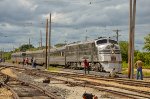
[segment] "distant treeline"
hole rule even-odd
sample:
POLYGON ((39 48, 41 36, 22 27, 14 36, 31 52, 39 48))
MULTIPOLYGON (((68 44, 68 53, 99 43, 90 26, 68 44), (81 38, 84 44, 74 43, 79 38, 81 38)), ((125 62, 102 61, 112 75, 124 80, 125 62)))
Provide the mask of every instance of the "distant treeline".
MULTIPOLYGON (((143 52, 136 50, 134 52, 134 62, 138 60, 139 59, 141 59, 144 63, 145 66, 149 68, 150 68, 150 34, 147 34, 149 35, 144 38, 145 42, 144 40, 144 45, 143 50, 146 50, 143 52)), ((127 64, 128 60, 128 42, 126 41, 120 41, 119 43, 121 50, 122 58, 123 62, 126 62, 127 64)))

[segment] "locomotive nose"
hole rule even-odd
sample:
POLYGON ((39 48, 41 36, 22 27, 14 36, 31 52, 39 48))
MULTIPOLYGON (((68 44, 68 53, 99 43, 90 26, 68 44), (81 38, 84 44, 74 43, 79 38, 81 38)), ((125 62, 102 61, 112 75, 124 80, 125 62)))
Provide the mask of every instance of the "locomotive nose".
POLYGON ((111 52, 113 55, 115 53, 113 49, 111 52))
POLYGON ((111 46, 111 48, 114 48, 115 46, 114 42, 111 46))

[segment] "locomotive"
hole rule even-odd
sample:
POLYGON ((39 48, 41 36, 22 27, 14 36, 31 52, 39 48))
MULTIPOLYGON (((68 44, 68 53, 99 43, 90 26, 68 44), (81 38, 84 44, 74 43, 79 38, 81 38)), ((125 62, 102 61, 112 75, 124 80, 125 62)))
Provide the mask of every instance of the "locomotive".
MULTIPOLYGON (((56 66, 61 65, 65 67, 66 68, 80 69, 83 68, 83 60, 86 59, 89 63, 92 70, 99 71, 104 71, 109 72, 115 69, 115 72, 121 72, 122 68, 122 61, 120 48, 117 41, 114 40, 110 38, 100 38, 100 39, 88 41, 76 42, 68 44, 62 47, 56 48, 51 48, 49 53, 47 54, 50 56, 48 65, 52 65, 56 66)), ((13 53, 11 56, 12 61, 15 62, 21 63, 24 57, 29 59, 29 63, 31 63, 31 58, 35 58, 36 59, 36 63, 40 65, 44 65, 45 63, 46 51, 44 48, 43 50, 31 51, 21 52, 13 53)))

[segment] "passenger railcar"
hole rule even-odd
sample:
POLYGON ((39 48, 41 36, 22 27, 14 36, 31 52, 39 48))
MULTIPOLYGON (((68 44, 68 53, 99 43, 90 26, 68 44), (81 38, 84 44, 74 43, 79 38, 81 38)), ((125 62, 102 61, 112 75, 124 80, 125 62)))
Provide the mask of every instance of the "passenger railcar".
MULTIPOLYGON (((72 68, 76 69, 83 68, 83 66, 82 64, 84 59, 86 58, 90 64, 92 70, 101 71, 111 72, 115 67, 115 71, 117 72, 121 72, 122 68, 122 60, 121 55, 120 48, 118 44, 115 40, 108 38, 102 38, 100 39, 91 41, 79 42, 68 44, 66 46, 58 48, 54 48, 50 49, 49 57, 50 55, 49 63, 52 65, 62 65, 66 67, 67 68, 72 68)), ((30 51, 26 52, 26 57, 30 58, 28 59, 35 58, 36 58, 37 62, 37 64, 45 64, 45 50, 40 50, 36 51, 30 51)), ((12 59, 17 58, 18 58, 19 62, 21 59, 19 58, 25 58, 25 56, 23 56, 21 52, 17 53, 13 53, 12 55, 12 59)), ((24 51, 23 53, 25 53, 24 51)))

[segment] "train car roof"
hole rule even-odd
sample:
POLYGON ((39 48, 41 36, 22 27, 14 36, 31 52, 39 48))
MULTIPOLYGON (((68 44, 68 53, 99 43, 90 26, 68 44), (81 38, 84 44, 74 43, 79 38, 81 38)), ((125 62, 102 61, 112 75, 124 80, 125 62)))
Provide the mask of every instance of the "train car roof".
POLYGON ((23 53, 27 53, 25 52, 14 52, 16 53, 12 53, 12 55, 18 55, 23 53))
POLYGON ((26 54, 35 53, 41 53, 45 51, 43 50, 37 50, 35 51, 26 51, 26 54))
POLYGON ((80 41, 71 43, 66 46, 71 46, 83 44, 94 43, 95 41, 96 40, 92 40, 88 41, 80 41))
POLYGON ((94 40, 86 41, 79 41, 68 44, 67 46, 71 46, 83 44, 94 43, 95 41, 107 39, 107 40, 111 39, 109 40, 114 40, 115 42, 115 40, 111 38, 107 38, 106 37, 102 38, 99 38, 94 40))
POLYGON ((60 51, 65 50, 66 46, 64 46, 62 47, 54 48, 50 49, 50 52, 60 51))
MULTIPOLYGON (((35 53, 41 53, 45 52, 45 49, 41 50, 32 51, 20 52, 12 53, 12 55, 21 55, 22 53, 31 54, 35 54, 33 53, 37 54, 35 53)), ((67 47, 65 46, 61 47, 55 48, 50 49, 50 52, 61 51, 65 49, 67 47)))

